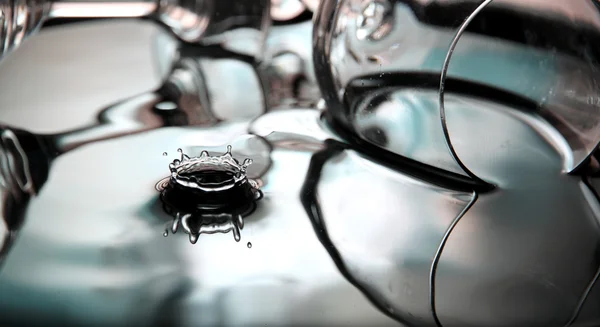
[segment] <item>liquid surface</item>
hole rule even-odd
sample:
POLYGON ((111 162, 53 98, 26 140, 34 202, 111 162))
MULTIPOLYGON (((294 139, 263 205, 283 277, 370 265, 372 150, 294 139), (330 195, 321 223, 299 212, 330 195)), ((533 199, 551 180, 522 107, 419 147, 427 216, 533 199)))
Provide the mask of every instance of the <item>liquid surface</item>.
MULTIPOLYGON (((598 325, 599 286, 592 283, 598 271, 597 252, 600 210, 593 180, 589 184, 577 176, 564 174, 564 150, 548 135, 542 118, 493 102, 448 93, 471 116, 449 116, 465 130, 451 130, 460 157, 481 177, 497 185, 495 191, 477 195, 436 184, 436 177, 424 181, 382 160, 374 160, 353 145, 324 140, 337 138, 314 110, 292 110, 268 113, 256 121, 201 128, 162 128, 139 134, 90 142, 55 158, 47 182, 27 208, 25 223, 0 272, 0 324, 11 326, 57 325, 68 326, 328 325, 397 326, 399 320, 411 325, 476 326, 564 326, 574 317, 576 325, 598 325), (154 184, 168 173, 169 154, 211 148, 221 154, 226 144, 232 144, 250 130, 264 141, 247 142, 253 165, 247 168, 248 177, 256 179, 265 195, 253 213, 244 218, 244 230, 238 243, 228 234, 202 235, 194 246, 180 233, 164 238, 164 230, 172 231, 172 217, 165 213, 154 184)), ((410 95, 420 100, 431 97, 427 91, 417 90, 410 95)), ((414 157, 423 161, 443 156, 434 146, 431 157, 414 157)), ((395 133, 386 130, 389 141, 395 141, 395 133)))
MULTIPOLYGON (((487 129, 489 138, 470 138, 479 125, 467 125, 462 138, 464 158, 478 173, 498 185, 501 191, 481 194, 463 216, 459 215, 473 199, 471 193, 435 186, 368 159, 347 144, 320 139, 329 132, 316 111, 291 110, 267 114, 244 128, 232 123, 206 128, 167 128, 81 146, 54 159, 47 184, 29 206, 23 228, 0 273, 0 304, 4 320, 14 326, 51 320, 67 326, 88 323, 123 325, 167 319, 171 325, 272 323, 280 325, 311 324, 393 325, 389 316, 408 325, 432 325, 431 296, 435 292, 436 316, 444 326, 480 326, 495 321, 509 327, 526 321, 529 326, 543 326, 569 320, 597 270, 593 245, 599 241, 597 201, 578 177, 562 174, 560 152, 531 127, 536 118, 522 115, 495 104, 478 101, 477 119, 494 121, 498 131, 487 129), (269 144, 267 169, 258 174, 264 196, 254 212, 246 217, 239 243, 220 233, 197 238, 195 247, 186 237, 163 237, 165 225, 172 218, 163 211, 155 185, 165 174, 171 158, 161 153, 202 146, 197 140, 215 145, 231 144, 247 130, 253 130, 269 144), (252 306, 252 310, 232 310, 256 302, 256 295, 271 305, 252 306), (495 158, 465 151, 470 148, 488 148, 495 158), (459 218, 443 249, 438 248, 451 225, 459 218), (301 129, 285 130, 290 121, 304 121, 301 129), (126 170, 121 166, 123 157, 134 158, 126 170), (22 319, 24 312, 38 312, 27 321, 22 319), (452 300, 458 297, 474 299, 470 302, 452 300), (523 307, 536 315, 522 315, 523 307), (34 301, 51 297, 57 302, 34 301), (325 306, 331 310, 324 312, 316 308, 325 306)), ((578 318, 593 322, 597 313, 586 308, 578 318)), ((594 291, 584 305, 599 303, 594 291)), ((473 99, 458 97, 456 101, 468 103, 473 99)))
POLYGON ((241 240, 252 239, 252 249, 248 250, 247 241, 236 243, 229 234, 214 234, 198 238, 196 245, 191 245, 187 237, 163 237, 165 223, 171 219, 161 208, 155 183, 164 176, 171 158, 161 156, 163 152, 176 153, 176 149, 199 146, 196 140, 208 140, 213 144, 233 144, 238 133, 234 125, 207 129, 168 128, 142 134, 86 145, 55 160, 48 183, 29 208, 25 225, 0 274, 0 306, 2 312, 12 312, 0 318, 17 326, 46 321, 59 322, 65 326, 85 324, 112 325, 148 324, 165 318, 171 326, 254 324, 363 324, 393 325, 392 321, 379 313, 361 294, 340 275, 316 237, 299 200, 299 192, 311 153, 284 150, 272 152, 273 166, 262 176, 264 197, 254 213, 245 219, 241 240), (130 171, 116 169, 123 155, 135 158, 130 171), (92 168, 96 172, 83 181, 76 177, 92 168), (24 312, 36 312, 38 316, 23 320, 24 312), (348 307, 354 307, 354 313, 341 315, 348 307), (48 268, 62 273, 47 275, 48 268), (252 309, 239 309, 253 302, 252 309), (323 306, 329 307, 329 311, 316 310, 323 306), (175 314, 166 309, 175 306, 175 314), (55 302, 47 302, 48 297, 53 297, 55 302))

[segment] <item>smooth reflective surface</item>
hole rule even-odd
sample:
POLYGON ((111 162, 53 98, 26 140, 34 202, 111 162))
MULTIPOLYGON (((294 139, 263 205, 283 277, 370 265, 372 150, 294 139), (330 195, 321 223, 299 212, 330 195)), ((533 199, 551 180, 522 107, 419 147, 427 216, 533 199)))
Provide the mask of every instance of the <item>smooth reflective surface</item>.
MULTIPOLYGON (((582 176, 565 174, 566 138, 541 112, 522 110, 513 103, 448 87, 445 102, 454 145, 463 162, 494 188, 484 189, 452 165, 436 110, 437 90, 421 74, 412 75, 403 86, 399 74, 352 75, 343 93, 321 86, 329 107, 323 111, 291 105, 272 106, 261 87, 291 80, 305 69, 263 69, 246 61, 173 51, 162 33, 162 42, 140 72, 154 71, 154 81, 136 74, 147 86, 115 77, 110 89, 129 90, 105 103, 91 96, 100 92, 91 79, 102 77, 106 66, 123 73, 139 56, 123 54, 127 61, 98 56, 93 63, 78 57, 70 58, 74 66, 87 62, 97 68, 88 84, 66 71, 54 72, 80 89, 63 86, 57 107, 38 106, 38 99, 22 91, 18 100, 36 111, 0 111, 3 120, 29 132, 6 126, 9 137, 2 139, 2 178, 25 191, 30 175, 37 194, 28 194, 28 201, 14 201, 14 189, 3 188, 3 234, 12 237, 0 271, 0 324, 11 326, 133 326, 264 325, 451 326, 592 326, 600 324, 597 249, 600 239, 597 160, 594 156, 582 176), (190 187, 205 192, 242 189, 241 163, 252 191, 259 189, 263 196, 247 210, 192 217, 213 207, 229 207, 242 192, 228 198, 191 194, 190 187), (185 191, 164 201, 155 185, 169 175, 185 191), (84 119, 66 122, 57 113, 75 108, 84 119), (235 163, 223 169, 221 157, 229 144, 235 163), (333 117, 351 111, 344 130, 333 117), (393 154, 406 156, 395 161, 393 154)), ((388 30, 372 22, 389 22, 388 6, 378 3, 366 6, 366 15, 360 23, 361 39, 385 39, 388 30)), ((303 49, 294 52, 294 62, 304 62, 303 49)), ((315 81, 327 80, 317 67, 315 81)), ((40 95, 49 83, 39 83, 40 95)), ((6 96, 1 101, 17 101, 6 96)))
MULTIPOLYGON (((181 326, 222 324, 229 325, 270 323, 279 325, 314 324, 394 325, 392 321, 379 313, 355 288, 343 279, 318 241, 300 203, 298 193, 304 179, 311 152, 275 151, 267 143, 246 137, 249 121, 208 124, 198 121, 203 127, 168 127, 165 112, 180 113, 185 117, 198 117, 205 109, 196 106, 186 107, 174 94, 190 94, 188 89, 187 93, 162 90, 123 101, 106 109, 96 103, 108 119, 90 125, 84 120, 79 122, 82 132, 57 120, 53 128, 65 131, 47 136, 63 145, 49 172, 50 177, 36 198, 37 204, 19 205, 28 212, 0 275, 0 307, 2 324, 11 326, 54 325, 72 326, 89 325, 105 326, 156 325, 181 326), (162 208, 154 185, 169 172, 168 164, 178 148, 188 153, 202 149, 210 151, 222 150, 227 143, 233 146, 232 154, 254 159, 247 172, 260 181, 264 195, 253 214, 245 218, 241 241, 236 243, 230 234, 202 235, 194 246, 180 233, 163 238, 164 228, 171 225, 171 218, 162 208), (98 137, 91 135, 70 142, 68 137, 80 133, 85 135, 86 125, 93 130, 106 125, 106 133, 98 137), (111 126, 135 127, 126 133, 113 133, 111 126), (353 307, 353 313, 341 315, 348 307, 353 307), (198 108, 203 110, 191 111, 183 108, 198 108)), ((77 96, 91 102, 87 95, 97 93, 97 88, 82 88, 77 96)), ((34 119, 17 121, 22 125, 43 123, 34 119)), ((211 107, 216 115, 227 109, 219 105, 211 107)), ((238 92, 248 92, 252 86, 250 82, 238 92)), ((44 126, 51 131, 50 120, 45 119, 44 126)), ((184 125, 192 120, 173 120, 184 125)), ((238 108, 251 109, 247 102, 238 108)), ((128 81, 122 81, 121 87, 126 89, 128 81)), ((75 76, 70 83, 80 83, 75 76)), ((209 96, 212 105, 217 97, 209 96)), ((121 67, 129 65, 126 59, 121 67)))

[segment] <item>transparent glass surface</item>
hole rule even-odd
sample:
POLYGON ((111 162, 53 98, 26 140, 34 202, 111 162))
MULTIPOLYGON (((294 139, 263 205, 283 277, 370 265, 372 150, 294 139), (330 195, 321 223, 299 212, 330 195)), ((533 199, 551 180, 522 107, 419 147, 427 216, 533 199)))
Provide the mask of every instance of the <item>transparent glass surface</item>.
POLYGON ((439 90, 441 73, 445 63, 444 94, 448 133, 457 153, 476 174, 485 174, 483 167, 475 167, 496 151, 483 151, 484 146, 463 141, 463 137, 480 133, 464 127, 474 120, 461 108, 474 97, 500 103, 517 111, 525 112, 539 123, 535 127, 561 151, 564 171, 572 172, 582 165, 596 148, 600 136, 598 99, 600 44, 597 40, 600 23, 598 2, 590 0, 564 1, 513 1, 503 0, 487 1, 476 11, 480 1, 356 1, 329 1, 323 8, 320 27, 316 33, 318 71, 324 75, 320 85, 331 95, 327 99, 335 111, 332 115, 340 125, 354 132, 367 141, 383 147, 391 152, 457 173, 465 173, 440 146, 444 137, 439 127, 438 96, 423 96, 420 91, 439 90), (415 137, 413 129, 391 128, 407 122, 419 130, 431 130, 415 137), (420 105, 434 110, 415 110, 420 105), (453 50, 449 55, 449 47, 454 39, 453 50))
MULTIPOLYGON (((336 223, 340 208, 327 212, 333 192, 319 193, 322 223, 351 276, 383 311, 408 325, 459 326, 562 326, 598 324, 598 316, 588 308, 599 300, 594 288, 600 272, 595 250, 600 234, 597 211, 598 201, 592 181, 597 164, 594 153, 600 140, 600 109, 595 100, 600 92, 600 9, 598 1, 391 1, 322 0, 313 31, 315 72, 327 107, 325 123, 358 151, 380 163, 428 184, 463 190, 462 203, 449 220, 438 213, 411 213, 407 207, 392 209, 395 203, 410 197, 397 192, 383 205, 374 205, 367 227, 361 231, 381 243, 361 243, 336 223), (440 234, 411 231, 418 242, 400 234, 413 223, 425 224, 428 218, 439 224, 440 234), (395 218, 388 222, 382 213, 390 208, 395 218), (389 236, 372 226, 387 226, 389 236), (383 248, 395 248, 395 252, 383 253, 383 248), (401 219, 404 225, 392 227, 401 219), (373 268, 375 257, 380 266, 373 268), (418 250, 409 246, 418 243, 418 250)), ((440 204, 419 195, 413 206, 440 208, 440 204)), ((361 224, 358 217, 346 224, 361 224)))

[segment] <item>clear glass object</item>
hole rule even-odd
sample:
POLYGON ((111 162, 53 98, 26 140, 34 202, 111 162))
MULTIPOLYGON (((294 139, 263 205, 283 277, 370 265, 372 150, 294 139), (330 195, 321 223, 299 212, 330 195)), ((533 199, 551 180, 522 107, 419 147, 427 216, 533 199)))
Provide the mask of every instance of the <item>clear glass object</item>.
POLYGON ((18 46, 31 34, 38 30, 45 20, 67 18, 151 18, 163 24, 175 35, 183 41, 189 43, 218 44, 235 51, 252 56, 259 57, 262 50, 266 30, 270 24, 270 2, 266 0, 238 1, 190 0, 176 1, 172 0, 130 1, 62 1, 25 0, 21 1, 1 1, 0 6, 1 15, 0 54, 3 54, 18 46))
MULTIPOLYGON (((333 121, 341 127, 365 140, 389 151, 430 165, 477 179, 483 179, 496 151, 476 148, 475 144, 464 141, 480 134, 484 135, 492 132, 485 123, 472 124, 484 113, 478 108, 488 106, 480 102, 494 103, 495 110, 526 113, 533 117, 529 123, 560 149, 565 173, 575 171, 587 162, 600 141, 600 41, 600 9, 597 1, 588 0, 520 1, 503 0, 487 1, 373 1, 349 0, 345 1, 325 1, 315 29, 315 64, 333 121), (440 113, 438 108, 442 99, 444 104, 444 128, 440 129, 440 113), (444 92, 439 95, 441 74, 444 69, 444 92), (411 128, 399 130, 392 127, 401 123, 411 128), (449 141, 452 152, 442 150, 449 141)), ((490 117, 489 125, 497 121, 490 117)))
POLYGON ((48 15, 50 10, 50 6, 48 2, 43 0, 24 0, 22 1, 2 1, 0 4, 0 55, 1 55, 20 45, 30 34, 36 32, 40 27, 42 22, 48 15))
POLYGON ((365 156, 428 184, 440 185, 442 180, 467 183, 473 197, 459 193, 451 203, 461 204, 448 221, 439 213, 426 212, 430 207, 439 208, 441 204, 416 195, 417 187, 408 193, 397 192, 358 218, 359 205, 345 203, 349 211, 344 217, 332 203, 335 190, 323 191, 316 196, 320 204, 320 218, 332 247, 350 277, 380 309, 409 326, 565 326, 598 324, 598 316, 589 310, 599 299, 597 282, 600 272, 594 249, 600 235, 598 215, 583 213, 598 206, 590 180, 598 166, 595 156, 600 137, 600 4, 596 0, 557 1, 467 0, 323 0, 317 12, 313 34, 315 72, 327 107, 324 117, 329 127, 365 156), (354 234, 349 225, 361 224, 368 215, 369 225, 354 234), (404 209, 394 204, 416 196, 404 209), (542 276, 550 276, 552 286, 542 287, 542 276), (584 205, 574 198, 581 197, 592 200, 584 205))

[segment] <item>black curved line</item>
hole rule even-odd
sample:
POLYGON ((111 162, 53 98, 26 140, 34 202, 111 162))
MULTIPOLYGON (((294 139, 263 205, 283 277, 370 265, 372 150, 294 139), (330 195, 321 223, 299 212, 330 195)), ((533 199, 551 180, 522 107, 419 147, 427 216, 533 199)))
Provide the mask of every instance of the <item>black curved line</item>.
MULTIPOLYGON (((521 44, 542 50, 554 50, 583 60, 590 53, 593 59, 597 64, 600 54, 600 35, 594 26, 584 21, 573 21, 566 15, 553 12, 549 10, 541 12, 527 9, 518 5, 512 5, 501 2, 489 7, 477 16, 467 29, 468 33, 483 35, 521 44)), ((395 0, 410 8, 416 17, 421 23, 431 26, 452 29, 458 28, 462 22, 456 17, 465 17, 477 7, 477 1, 473 0, 443 1, 432 1, 427 3, 417 0, 395 0)), ((600 9, 600 2, 592 0, 592 4, 600 9)))
MULTIPOLYGON (((345 146, 374 161, 386 167, 434 185, 449 189, 458 191, 471 192, 475 190, 482 194, 494 190, 493 184, 485 183, 479 183, 465 176, 426 164, 400 155, 374 145, 364 140, 351 131, 345 128, 342 123, 337 122, 336 118, 331 116, 329 112, 325 112, 324 115, 328 124, 335 133, 348 142, 345 146)), ((338 142, 332 140, 329 142, 338 142)))
MULTIPOLYGON (((600 264, 594 276, 584 291, 576 307, 575 308, 573 313, 569 320, 564 326, 567 327, 571 326, 577 319, 589 295, 597 282, 600 278, 600 264)), ((583 177, 582 179, 583 183, 587 186, 594 196, 600 204, 600 196, 596 190, 591 184, 588 177, 583 177)))
MULTIPOLYGON (((404 89, 411 90, 426 90, 439 91, 440 77, 440 73, 436 72, 420 71, 416 70, 381 74, 371 74, 363 75, 350 81, 345 88, 344 99, 344 108, 355 108, 358 101, 366 94, 379 90, 387 88, 400 90, 404 89)), ((444 85, 444 90, 456 94, 478 99, 485 101, 491 101, 523 112, 539 114, 541 109, 536 100, 524 96, 520 94, 475 80, 465 78, 458 76, 447 76, 444 85)))
POLYGON ((564 327, 568 327, 572 325, 578 317, 588 297, 596 283, 600 278, 600 265, 598 269, 595 274, 595 275, 586 288, 580 300, 577 305, 573 314, 570 319, 564 327))
MULTIPOLYGON (((83 17, 71 18, 66 17, 62 18, 52 18, 47 20, 43 22, 41 28, 45 29, 71 24, 92 21, 116 21, 123 18, 108 17, 104 17, 100 18, 96 17, 83 17)), ((141 19, 136 17, 131 19, 141 19)))
POLYGON ((317 194, 317 189, 320 179, 322 170, 327 161, 336 155, 347 149, 346 145, 336 141, 330 140, 325 140, 325 149, 315 153, 312 157, 306 175, 305 181, 301 189, 300 196, 300 200, 312 224, 316 234, 319 240, 332 259, 339 271, 346 280, 360 291, 377 309, 390 318, 408 326, 408 322, 399 317, 392 315, 386 307, 366 290, 349 272, 339 252, 335 247, 328 235, 326 225, 323 219, 322 213, 318 203, 317 194))
POLYGON ((454 160, 467 175, 476 181, 484 184, 485 182, 466 167, 460 159, 453 146, 450 137, 446 121, 446 117, 444 103, 444 92, 445 82, 451 58, 454 51, 462 35, 466 30, 469 24, 477 15, 483 9, 494 0, 484 0, 467 18, 460 27, 453 38, 445 59, 443 65, 440 78, 439 95, 440 117, 443 133, 446 140, 446 144, 454 160))
POLYGON ((437 272, 437 268, 444 248, 446 244, 451 233, 454 229, 463 216, 464 216, 477 200, 478 194, 474 191, 471 200, 463 209, 452 222, 446 231, 442 238, 442 239, 433 259, 430 271, 430 278, 429 282, 430 290, 430 297, 429 295, 431 313, 435 322, 438 327, 443 327, 437 315, 435 300, 435 277, 437 272))
POLYGON ((252 56, 231 51, 226 49, 222 46, 217 44, 215 45, 207 45, 193 44, 181 43, 178 50, 181 58, 191 58, 196 60, 205 58, 208 59, 229 59, 241 61, 245 63, 252 64, 256 64, 256 58, 252 56))

